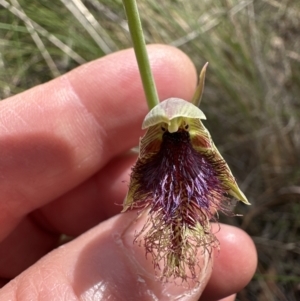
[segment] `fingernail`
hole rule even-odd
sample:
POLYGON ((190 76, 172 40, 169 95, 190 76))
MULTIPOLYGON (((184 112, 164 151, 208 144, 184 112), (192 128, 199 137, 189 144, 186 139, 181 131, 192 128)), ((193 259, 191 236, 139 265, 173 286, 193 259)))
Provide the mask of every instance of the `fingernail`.
POLYGON ((189 279, 185 281, 178 279, 171 279, 162 281, 160 278, 161 274, 161 270, 158 268, 154 268, 151 255, 147 255, 142 241, 136 242, 134 239, 137 233, 143 229, 147 216, 138 217, 136 212, 123 213, 133 219, 132 220, 125 229, 123 235, 121 236, 122 246, 130 264, 133 272, 136 276, 137 290, 140 290, 141 295, 146 292, 153 298, 149 300, 158 300, 162 301, 167 300, 197 300, 201 295, 210 277, 212 270, 212 260, 211 253, 208 252, 204 246, 202 250, 200 248, 197 255, 198 259, 197 275, 198 279, 189 279))

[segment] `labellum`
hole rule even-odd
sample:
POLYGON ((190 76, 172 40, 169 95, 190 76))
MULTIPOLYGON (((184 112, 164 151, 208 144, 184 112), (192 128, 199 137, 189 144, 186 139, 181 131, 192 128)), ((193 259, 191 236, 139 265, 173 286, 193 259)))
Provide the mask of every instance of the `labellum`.
MULTIPOLYGON (((210 222, 218 211, 228 212, 230 201, 233 198, 249 204, 248 200, 238 186, 227 164, 215 146, 209 133, 200 120, 206 119, 205 114, 195 105, 180 98, 170 98, 155 106, 145 117, 142 128, 148 130, 140 142, 140 151, 138 160, 132 170, 128 193, 124 202, 123 212, 137 209, 140 215, 147 214, 146 222, 141 231, 136 233, 135 241, 139 242, 145 247, 146 255, 151 255, 154 266, 159 273, 161 280, 180 279, 184 281, 191 279, 196 281, 199 277, 199 253, 210 252, 219 245, 215 236, 212 232, 210 222)), ((195 94, 196 100, 201 99, 203 88, 206 64, 200 75, 200 82, 195 94)))

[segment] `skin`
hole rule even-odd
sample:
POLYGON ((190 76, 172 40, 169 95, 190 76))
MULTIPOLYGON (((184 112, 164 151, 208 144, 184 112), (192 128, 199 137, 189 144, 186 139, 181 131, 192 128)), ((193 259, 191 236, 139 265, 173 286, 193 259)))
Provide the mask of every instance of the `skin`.
MULTIPOLYGON (((143 248, 132 244, 133 233, 141 226, 142 221, 135 223, 136 212, 119 214, 128 186, 130 169, 137 155, 127 151, 136 145, 141 134, 141 123, 147 112, 147 108, 133 51, 131 49, 118 52, 84 65, 52 81, 0 102, 0 169, 1 173, 0 190, 0 275, 2 285, 6 284, 0 291, 0 300, 146 300, 168 300, 180 296, 179 300, 199 300, 213 300, 232 301, 235 293, 242 289, 250 280, 256 268, 257 259, 254 244, 248 235, 240 229, 225 225, 216 233, 221 245, 221 251, 213 254, 213 268, 208 268, 201 285, 194 287, 179 287, 173 284, 163 284, 156 280, 150 260, 145 260, 143 248), (58 248, 61 233, 77 238, 58 248)), ((151 63, 160 99, 172 97, 191 99, 194 92, 197 77, 194 66, 184 53, 168 46, 154 45, 148 48, 151 63)), ((214 225, 215 232, 218 227, 214 225)))

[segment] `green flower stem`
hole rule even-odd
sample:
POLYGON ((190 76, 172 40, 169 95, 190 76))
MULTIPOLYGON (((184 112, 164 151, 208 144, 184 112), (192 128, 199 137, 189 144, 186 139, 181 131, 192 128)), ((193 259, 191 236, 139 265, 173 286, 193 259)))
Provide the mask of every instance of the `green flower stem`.
POLYGON ((123 0, 124 5, 128 21, 129 28, 138 65, 144 89, 149 110, 156 106, 159 102, 156 88, 152 73, 150 66, 148 57, 144 38, 140 19, 137 6, 135 0, 123 0))

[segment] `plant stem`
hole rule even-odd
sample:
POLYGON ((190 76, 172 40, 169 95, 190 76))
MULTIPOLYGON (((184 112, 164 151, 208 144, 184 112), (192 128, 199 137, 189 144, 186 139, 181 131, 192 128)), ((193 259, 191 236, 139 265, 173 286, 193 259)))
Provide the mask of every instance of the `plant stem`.
POLYGON ((148 106, 150 110, 159 103, 157 92, 155 84, 150 66, 148 57, 144 38, 140 19, 137 6, 135 0, 123 0, 123 2, 128 21, 129 28, 137 61, 139 69, 148 106))

